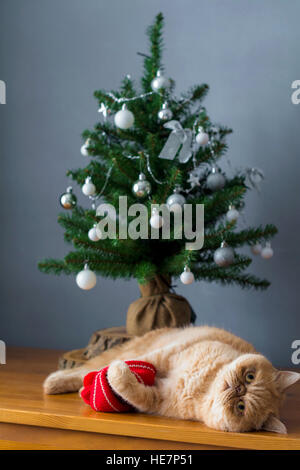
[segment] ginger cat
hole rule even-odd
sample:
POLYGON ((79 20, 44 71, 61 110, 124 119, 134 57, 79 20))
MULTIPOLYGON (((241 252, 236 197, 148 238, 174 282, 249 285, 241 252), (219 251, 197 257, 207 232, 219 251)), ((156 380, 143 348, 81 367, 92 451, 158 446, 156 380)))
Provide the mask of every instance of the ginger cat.
POLYGON ((251 344, 224 330, 212 327, 165 328, 153 331, 107 351, 88 361, 84 367, 55 372, 48 376, 44 383, 45 394, 53 394, 78 391, 82 385, 83 377, 90 371, 98 370, 111 363, 107 377, 110 384, 117 393, 139 411, 171 417, 201 421, 210 427, 223 431, 242 432, 262 429, 286 434, 286 428, 279 418, 279 411, 286 389, 300 379, 300 373, 276 370, 266 358, 257 352, 251 344), (142 360, 152 363, 158 369, 155 385, 151 387, 140 384, 123 361, 131 359, 142 360))

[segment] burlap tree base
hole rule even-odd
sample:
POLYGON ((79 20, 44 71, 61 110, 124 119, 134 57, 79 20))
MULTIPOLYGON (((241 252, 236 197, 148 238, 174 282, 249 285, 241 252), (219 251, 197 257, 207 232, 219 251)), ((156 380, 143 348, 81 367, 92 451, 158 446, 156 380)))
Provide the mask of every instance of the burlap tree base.
POLYGON ((154 329, 166 327, 179 327, 187 325, 191 322, 192 314, 191 306, 185 298, 171 291, 171 280, 168 276, 157 275, 151 280, 144 284, 140 284, 141 297, 130 304, 127 314, 127 321, 126 325, 128 333, 135 336, 140 336, 154 329))

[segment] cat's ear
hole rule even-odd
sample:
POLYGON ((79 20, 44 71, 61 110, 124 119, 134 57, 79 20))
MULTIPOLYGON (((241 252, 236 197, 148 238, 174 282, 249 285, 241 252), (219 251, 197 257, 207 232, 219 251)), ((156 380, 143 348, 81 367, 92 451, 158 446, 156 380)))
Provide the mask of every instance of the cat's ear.
POLYGON ((274 415, 270 415, 269 417, 262 427, 261 430, 283 434, 287 434, 287 430, 285 425, 276 417, 274 415))
POLYGON ((300 380, 300 373, 289 371, 279 371, 277 374, 276 378, 276 382, 280 390, 280 391, 284 391, 299 380, 300 380))

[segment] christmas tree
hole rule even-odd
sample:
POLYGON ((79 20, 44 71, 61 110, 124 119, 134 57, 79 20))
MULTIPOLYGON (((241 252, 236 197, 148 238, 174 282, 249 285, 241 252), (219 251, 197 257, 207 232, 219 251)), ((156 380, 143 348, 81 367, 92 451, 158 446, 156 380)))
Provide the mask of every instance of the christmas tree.
MULTIPOLYGON (((59 215, 58 222, 65 230, 65 240, 75 247, 63 260, 47 259, 39 263, 39 269, 46 273, 63 274, 76 274, 79 287, 89 289, 96 284, 96 274, 112 278, 136 278, 143 295, 128 308, 127 327, 130 333, 139 334, 156 327, 185 325, 194 319, 192 309, 186 300, 172 291, 171 279, 179 276, 185 285, 195 280, 214 281, 224 284, 237 284, 244 288, 266 289, 270 282, 245 272, 253 258, 238 253, 237 249, 248 244, 254 254, 260 253, 265 258, 273 256, 269 240, 277 231, 276 226, 236 229, 239 212, 244 206, 244 197, 254 179, 260 176, 258 170, 240 172, 229 179, 219 168, 219 160, 227 150, 226 137, 232 130, 212 123, 202 102, 208 91, 208 84, 196 85, 178 98, 174 94, 175 82, 165 77, 162 62, 162 41, 163 15, 158 14, 148 32, 150 43, 150 55, 140 53, 144 58, 144 71, 139 92, 130 76, 124 77, 119 91, 108 92, 100 89, 94 93, 102 116, 94 128, 83 132, 84 143, 80 152, 89 160, 86 168, 67 171, 67 175, 80 185, 84 194, 90 197, 92 209, 84 209, 77 205, 75 196, 70 188, 60 198, 61 205, 67 210, 59 215), (193 207, 204 204, 204 244, 200 250, 188 249, 186 236, 179 238, 172 222, 174 214, 186 210, 185 203, 193 207), (118 215, 120 197, 126 196, 128 206, 142 201, 147 211, 147 224, 157 232, 156 238, 133 238, 121 236, 122 225, 134 219, 130 215, 124 223, 118 215), (100 202, 106 202, 116 209, 117 217, 110 216, 117 228, 114 236, 105 236, 102 223, 107 215, 96 210, 100 202), (161 236, 164 219, 160 212, 152 208, 154 204, 167 204, 171 214, 171 229, 168 240, 161 236)), ((196 212, 194 211, 192 225, 196 224, 196 212)))

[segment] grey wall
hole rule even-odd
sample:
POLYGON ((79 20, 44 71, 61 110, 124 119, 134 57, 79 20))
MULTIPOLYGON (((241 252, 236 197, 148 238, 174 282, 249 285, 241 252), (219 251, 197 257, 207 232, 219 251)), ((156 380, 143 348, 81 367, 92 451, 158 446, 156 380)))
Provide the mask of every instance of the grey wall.
POLYGON ((64 245, 62 229, 57 225, 58 196, 67 186, 65 170, 85 165, 79 150, 82 130, 92 126, 98 119, 96 102, 91 95, 96 88, 116 88, 122 76, 128 73, 139 79, 142 62, 136 51, 147 51, 146 28, 158 11, 163 11, 166 17, 164 61, 168 75, 176 79, 178 93, 195 83, 207 82, 212 89, 205 103, 213 120, 232 127, 235 131, 229 141, 230 149, 228 154, 233 167, 256 166, 265 169, 266 177, 261 195, 251 193, 245 215, 248 222, 256 224, 272 222, 279 226, 280 232, 274 241, 275 257, 269 261, 255 258, 251 271, 272 281, 272 287, 266 292, 242 291, 239 287, 226 288, 202 282, 186 287, 178 284, 178 292, 188 297, 198 314, 198 323, 212 324, 227 328, 251 341, 276 364, 290 366, 292 340, 300 338, 299 291, 299 119, 300 107, 291 104, 291 81, 299 79, 300 1, 294 0, 151 0, 2 0, 0 4, 0 79, 7 83, 7 105, 0 105, 1 197, 1 305, 0 336, 7 344, 55 348, 81 348, 95 329, 124 324, 126 308, 139 294, 135 282, 114 281, 99 279, 96 288, 88 293, 78 290, 73 277, 56 277, 40 274, 36 267, 37 261, 46 256, 62 257, 69 248, 64 245))

